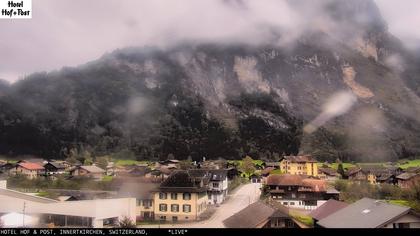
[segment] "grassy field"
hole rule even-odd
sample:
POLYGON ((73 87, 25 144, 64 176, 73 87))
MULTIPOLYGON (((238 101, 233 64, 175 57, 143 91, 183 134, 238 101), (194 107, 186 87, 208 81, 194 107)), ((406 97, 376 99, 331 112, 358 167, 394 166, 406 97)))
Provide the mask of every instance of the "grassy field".
POLYGON ((125 159, 114 160, 116 166, 127 166, 139 164, 148 164, 151 162, 145 161, 141 161, 125 159))
POLYGON ((399 167, 402 167, 400 168, 405 169, 411 167, 419 167, 420 165, 420 159, 415 159, 417 160, 409 160, 408 163, 404 164, 400 164, 399 167))
MULTIPOLYGON (((399 161, 398 166, 403 169, 405 169, 411 167, 419 167, 420 165, 420 159, 415 159, 417 160, 409 160, 401 162, 402 161, 399 161), (404 162, 406 162, 408 163, 401 164, 404 162)), ((365 166, 374 165, 376 166, 381 165, 386 165, 386 162, 377 162, 373 163, 357 163, 355 164, 351 163, 342 163, 344 169, 347 169, 355 166, 356 164, 361 166, 365 166)), ((338 166, 338 163, 331 163, 327 165, 336 170, 337 170, 338 166)), ((325 163, 318 163, 318 166, 320 167, 325 163)))

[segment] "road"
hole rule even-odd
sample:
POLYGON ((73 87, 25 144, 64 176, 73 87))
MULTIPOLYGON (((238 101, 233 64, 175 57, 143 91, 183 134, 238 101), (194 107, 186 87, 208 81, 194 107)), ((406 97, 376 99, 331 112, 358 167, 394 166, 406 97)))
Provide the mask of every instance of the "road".
MULTIPOLYGON (((215 213, 208 219, 203 221, 197 222, 191 222, 179 224, 164 224, 160 225, 161 228, 224 228, 222 221, 243 209, 249 205, 259 200, 261 192, 259 188, 260 188, 260 184, 252 183, 240 186, 232 195, 229 195, 229 199, 222 204, 217 209, 215 213)), ((139 227, 150 228, 155 228, 160 227, 157 225, 143 225, 139 227)))

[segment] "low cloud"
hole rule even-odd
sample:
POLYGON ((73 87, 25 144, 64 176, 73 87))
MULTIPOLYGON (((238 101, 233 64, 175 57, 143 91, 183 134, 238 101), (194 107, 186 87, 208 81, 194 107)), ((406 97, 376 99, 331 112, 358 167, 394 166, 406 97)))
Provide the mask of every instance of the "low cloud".
POLYGON ((312 133, 322 126, 330 120, 334 118, 344 114, 350 110, 353 105, 357 102, 357 98, 352 92, 348 91, 341 91, 332 95, 325 103, 322 108, 322 112, 312 121, 304 127, 304 132, 308 133, 312 133))
MULTIPOLYGON (((306 31, 314 29, 334 29, 334 34, 343 29, 334 27, 333 22, 326 17, 323 6, 332 0, 319 1, 287 0, 179 0, 175 1, 161 0, 89 0, 38 0, 33 2, 33 20, 0 20, 0 27, 3 33, 0 43, 0 78, 12 81, 36 71, 59 69, 63 66, 74 66, 98 58, 103 54, 119 48, 130 46, 150 46, 167 47, 183 41, 260 44, 269 42, 284 45, 292 43, 306 31)), ((394 1, 376 0, 380 7, 384 11, 392 32, 401 38, 417 37, 419 33, 414 26, 420 22, 417 12, 412 10, 403 12, 404 8, 413 9, 420 3, 412 0, 401 3, 394 1), (391 7, 396 5, 400 6, 394 13, 391 7), (398 18, 399 13, 404 18, 398 18)))

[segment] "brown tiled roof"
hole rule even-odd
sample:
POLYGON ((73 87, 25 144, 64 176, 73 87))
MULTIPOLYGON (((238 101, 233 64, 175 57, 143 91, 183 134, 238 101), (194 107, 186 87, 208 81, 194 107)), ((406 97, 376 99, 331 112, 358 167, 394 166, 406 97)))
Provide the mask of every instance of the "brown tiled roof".
POLYGON ((299 175, 283 174, 276 174, 268 176, 267 181, 267 185, 286 186, 300 186, 302 185, 302 181, 304 177, 299 175))
POLYGON ((349 176, 353 175, 361 171, 361 168, 359 167, 351 167, 347 170, 346 175, 349 176))
POLYGON ((261 175, 267 175, 272 171, 276 169, 273 167, 266 167, 265 169, 261 171, 261 175))
POLYGON ((314 179, 312 179, 307 178, 302 180, 303 184, 303 186, 310 187, 312 188, 312 191, 317 192, 326 192, 328 187, 326 181, 322 180, 314 179))
POLYGON ((30 170, 44 170, 44 167, 36 163, 22 162, 17 165, 21 166, 23 168, 30 170))
POLYGON ((328 168, 318 168, 319 171, 326 174, 327 175, 331 176, 335 176, 338 175, 337 171, 335 169, 327 167, 328 168))
POLYGON ((407 180, 412 178, 420 174, 414 173, 403 173, 399 175, 396 177, 398 179, 407 180))
POLYGON ((311 156, 307 155, 303 155, 301 156, 285 156, 284 159, 291 162, 301 163, 302 162, 308 162, 315 163, 318 161, 316 160, 311 156))
POLYGON ((320 220, 343 208, 347 206, 348 206, 348 204, 344 202, 338 201, 331 199, 329 200, 320 206, 316 209, 312 211, 309 215, 313 218, 317 220, 320 220))
POLYGON ((237 213, 228 218, 223 221, 223 224, 228 228, 255 228, 260 225, 268 221, 271 216, 276 213, 276 209, 268 205, 261 202, 255 202, 237 213))
POLYGON ((416 167, 410 167, 404 170, 407 172, 416 173, 420 173, 420 166, 416 167))

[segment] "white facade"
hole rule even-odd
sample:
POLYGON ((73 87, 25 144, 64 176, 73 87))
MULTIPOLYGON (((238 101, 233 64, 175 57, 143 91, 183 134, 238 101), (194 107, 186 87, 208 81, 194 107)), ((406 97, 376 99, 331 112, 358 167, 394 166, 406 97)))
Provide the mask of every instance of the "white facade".
MULTIPOLYGON (((305 205, 305 202, 300 200, 292 200, 282 199, 280 200, 276 200, 279 202, 283 205, 290 208, 300 209, 309 210, 314 210, 326 202, 326 200, 317 200, 317 204, 315 205, 305 205)), ((273 199, 275 199, 274 197, 273 199)))
POLYGON ((222 181, 210 181, 208 187, 209 185, 208 196, 208 203, 211 204, 222 204, 226 198, 228 193, 228 179, 227 177, 222 181))
MULTIPOLYGON (((17 213, 28 215, 34 218, 40 218, 46 215, 59 215, 73 217, 82 217, 91 219, 93 228, 103 227, 103 221, 110 219, 116 219, 120 220, 126 217, 130 218, 134 223, 136 220, 136 198, 105 199, 61 202, 44 198, 32 196, 12 190, 0 189, 0 214, 17 213)), ((38 221, 34 220, 36 225, 24 225, 27 227, 42 227, 42 225, 38 225, 38 221)))
POLYGON ((7 187, 7 180, 0 180, 0 188, 6 189, 7 187))

